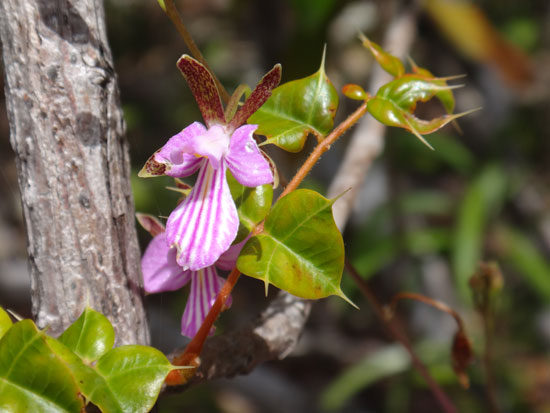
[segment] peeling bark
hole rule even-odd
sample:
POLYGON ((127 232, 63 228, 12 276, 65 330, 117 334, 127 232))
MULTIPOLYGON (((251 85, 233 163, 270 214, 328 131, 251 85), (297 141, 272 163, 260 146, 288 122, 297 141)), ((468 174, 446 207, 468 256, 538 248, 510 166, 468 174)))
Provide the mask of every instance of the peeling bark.
POLYGON ((0 35, 2 42, 5 73, 5 89, 10 129, 10 141, 15 153, 24 214, 27 230, 33 309, 39 327, 49 326, 51 335, 57 335, 77 318, 86 305, 104 313, 116 327, 117 344, 148 343, 149 335, 142 301, 139 256, 129 175, 129 157, 116 77, 106 34, 103 5, 100 0, 83 0, 71 2, 67 0, 1 0, 0 5, 0 35))

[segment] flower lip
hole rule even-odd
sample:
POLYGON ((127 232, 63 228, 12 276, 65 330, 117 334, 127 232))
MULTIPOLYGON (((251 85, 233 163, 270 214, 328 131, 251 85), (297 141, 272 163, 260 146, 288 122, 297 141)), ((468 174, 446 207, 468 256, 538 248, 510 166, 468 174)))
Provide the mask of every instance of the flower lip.
POLYGON ((207 157, 215 170, 219 169, 222 157, 223 157, 227 154, 229 149, 230 137, 223 126, 219 125, 214 125, 207 130, 203 135, 194 139, 192 146, 193 152, 197 155, 207 157))

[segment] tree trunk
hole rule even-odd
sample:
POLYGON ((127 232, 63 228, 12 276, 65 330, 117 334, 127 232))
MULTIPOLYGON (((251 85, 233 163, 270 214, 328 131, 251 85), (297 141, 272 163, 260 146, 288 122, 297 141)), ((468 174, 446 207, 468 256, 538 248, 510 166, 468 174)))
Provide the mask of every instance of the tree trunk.
POLYGON ((25 221, 27 227, 33 308, 39 326, 48 326, 51 335, 57 335, 77 318, 86 305, 104 313, 116 327, 117 344, 149 342, 149 335, 142 301, 139 256, 129 175, 128 145, 124 137, 125 127, 119 102, 119 93, 110 50, 107 41, 103 5, 100 0, 0 0, 0 26, 6 83, 5 90, 11 132, 10 141, 15 152, 25 221))

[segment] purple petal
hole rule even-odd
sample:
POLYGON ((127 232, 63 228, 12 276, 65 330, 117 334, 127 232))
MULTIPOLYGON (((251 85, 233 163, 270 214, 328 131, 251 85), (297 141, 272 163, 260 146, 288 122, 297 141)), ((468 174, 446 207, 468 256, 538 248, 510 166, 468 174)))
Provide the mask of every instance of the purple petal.
MULTIPOLYGON (((190 337, 194 337, 207 315, 224 283, 226 281, 217 275, 215 267, 208 267, 197 271, 192 271, 191 286, 188 299, 181 323, 181 334, 190 337)), ((231 306, 231 297, 229 297, 226 303, 226 307, 231 306)))
POLYGON ((239 183, 246 186, 253 187, 273 182, 273 175, 269 164, 262 155, 253 137, 253 132, 257 129, 257 125, 244 125, 239 128, 233 133, 230 143, 229 153, 226 157, 227 164, 233 175, 239 183))
POLYGON ((235 267, 237 260, 244 245, 250 237, 249 234, 244 240, 238 243, 233 245, 226 251, 221 255, 215 265, 221 270, 230 271, 235 267))
POLYGON ((202 115, 208 127, 218 124, 225 124, 225 117, 221 100, 217 86, 209 70, 202 64, 188 55, 184 55, 177 61, 177 66, 185 78, 196 100, 202 115))
POLYGON ((197 171, 201 164, 202 158, 195 156, 194 143, 207 133, 207 129, 200 122, 194 122, 179 133, 170 138, 166 144, 151 158, 158 164, 164 164, 166 167, 162 174, 174 177, 185 177, 190 175, 197 171))
POLYGON ((143 256, 141 263, 144 282, 144 288, 146 292, 151 293, 176 290, 184 286, 189 280, 191 275, 191 271, 183 271, 176 261, 176 253, 175 249, 169 249, 166 239, 166 233, 162 232, 151 240, 143 256))
POLYGON ((225 156, 229 149, 230 137, 223 126, 215 125, 210 128, 198 139, 194 140, 191 147, 193 153, 209 158, 210 163, 214 169, 219 169, 221 163, 221 159, 225 156))
POLYGON ((197 270, 213 265, 224 251, 228 249, 235 238, 237 234, 239 223, 237 211, 225 177, 226 164, 222 158, 221 167, 216 171, 208 161, 201 168, 194 187, 189 195, 169 216, 166 227, 167 239, 170 245, 178 249, 177 263, 185 269, 197 270))

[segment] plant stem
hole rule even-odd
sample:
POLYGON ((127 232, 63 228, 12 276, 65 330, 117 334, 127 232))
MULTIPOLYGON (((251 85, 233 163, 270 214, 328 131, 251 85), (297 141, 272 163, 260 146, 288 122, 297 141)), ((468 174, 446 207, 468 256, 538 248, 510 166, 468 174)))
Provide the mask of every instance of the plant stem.
MULTIPOLYGON (((229 275, 218 295, 213 305, 209 311, 198 332, 187 346, 182 354, 177 356, 172 360, 172 364, 180 366, 193 365, 198 365, 195 361, 202 351, 203 345, 220 313, 224 308, 226 302, 238 280, 241 274, 235 267, 229 275)), ((179 385, 184 384, 188 372, 184 370, 175 370, 170 373, 166 380, 166 385, 179 385)))
POLYGON ((395 313, 396 308, 399 301, 403 299, 410 299, 422 302, 433 307, 438 309, 443 312, 447 313, 453 317, 457 323, 459 330, 464 330, 464 325, 462 320, 459 314, 453 309, 444 303, 425 296, 421 294, 409 292, 401 292, 394 295, 389 306, 392 313, 395 313))
POLYGON ((228 93, 217 77, 208 65, 204 57, 186 27, 175 5, 173 0, 165 0, 164 2, 166 7, 165 11, 180 34, 191 53, 196 59, 206 67, 213 77, 222 98, 225 103, 229 102, 230 98, 228 93))
POLYGON ((483 361, 486 378, 486 393, 491 413, 496 413, 500 412, 497 400, 495 379, 492 367, 492 345, 491 310, 489 305, 487 305, 482 314, 484 338, 485 338, 485 348, 484 350, 483 361))
POLYGON ((289 193, 297 189, 300 184, 311 170, 322 155, 329 150, 331 145, 358 121, 367 111, 367 104, 364 102, 336 128, 324 139, 318 144, 298 171, 279 197, 280 199, 289 193))
MULTIPOLYGON (((173 364, 179 366, 190 365, 197 366, 196 360, 201 353, 204 343, 214 324, 224 307, 226 301, 240 276, 240 272, 235 267, 228 277, 199 330, 187 346, 182 354, 175 357, 172 361, 173 364)), ((282 193, 278 199, 295 190, 320 158, 322 154, 329 150, 331 145, 362 117, 366 112, 366 103, 364 103, 358 108, 352 114, 328 135, 324 140, 319 143, 282 193)), ((189 370, 174 370, 168 376, 165 383, 170 386, 183 385, 189 376, 189 370)), ((263 231, 263 221, 253 229, 252 235, 256 235, 263 231)))
POLYGON ((423 377, 445 413, 457 413, 453 403, 441 388, 431 375, 426 367, 414 351, 408 338, 395 318, 389 321, 385 315, 383 307, 365 281, 361 277, 357 271, 347 259, 345 265, 346 269, 365 297, 379 320, 394 338, 402 344, 408 352, 415 367, 423 377))

